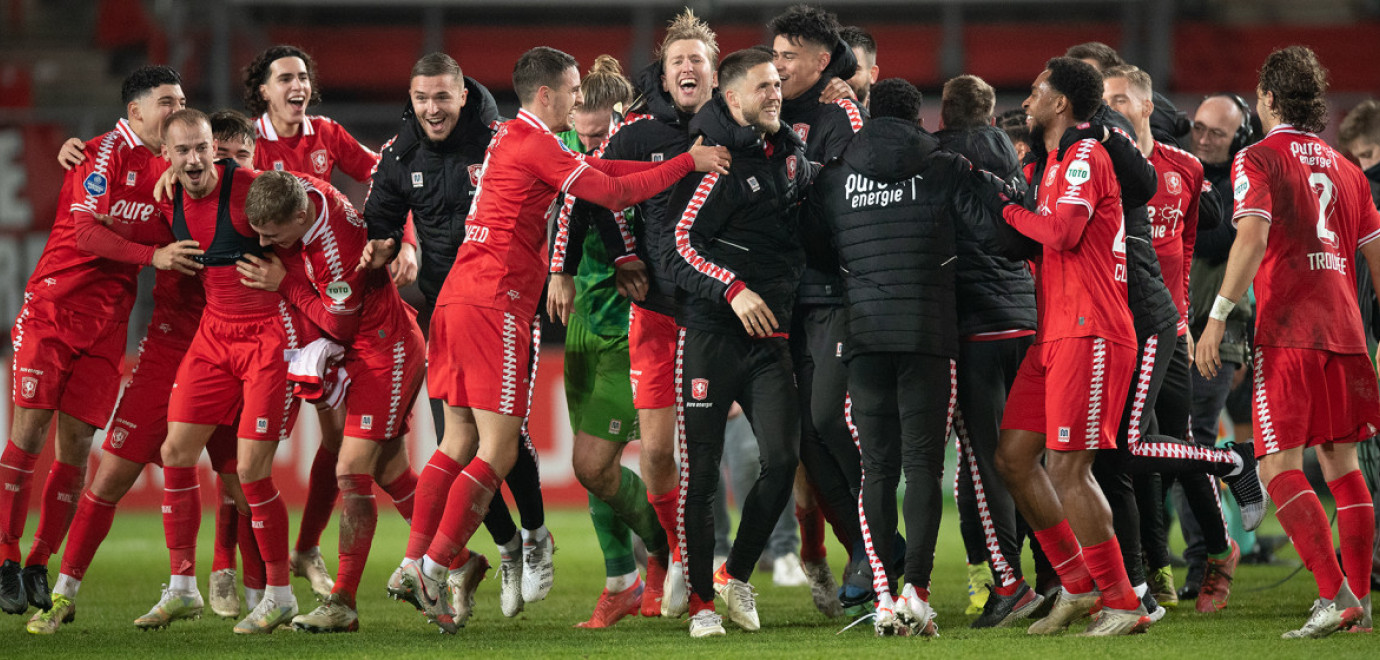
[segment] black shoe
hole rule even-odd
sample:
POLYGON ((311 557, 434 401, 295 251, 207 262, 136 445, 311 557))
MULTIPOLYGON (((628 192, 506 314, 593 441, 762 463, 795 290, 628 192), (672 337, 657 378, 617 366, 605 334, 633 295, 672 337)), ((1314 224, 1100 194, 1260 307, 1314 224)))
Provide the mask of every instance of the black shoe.
POLYGON ((1044 598, 1023 582, 1017 592, 1010 596, 1001 596, 994 591, 989 595, 982 613, 969 626, 975 629, 982 628, 1005 627, 1017 620, 1028 616, 1040 607, 1044 598))
POLYGON ((1041 619, 1049 614, 1057 600, 1062 588, 1057 582, 1042 593, 1042 599, 1030 613, 1027 618, 1036 619, 1041 619))
POLYGON ((48 583, 48 571, 47 566, 41 565, 27 566, 22 570, 21 578, 29 604, 43 611, 47 611, 52 608, 51 593, 48 583))
POLYGON ((1237 454, 1242 461, 1243 469, 1236 476, 1224 476, 1223 480, 1227 483, 1240 509, 1242 526, 1247 531, 1253 531, 1262 523, 1266 513, 1266 505, 1264 491, 1258 475, 1257 464, 1253 449, 1253 441, 1243 443, 1230 443, 1227 447, 1237 454))
POLYGON ((1196 601, 1203 580, 1205 576, 1206 567, 1204 563, 1195 563, 1190 566, 1183 585, 1178 591, 1178 595, 1181 601, 1196 601))
POLYGON ((0 610, 10 614, 24 614, 28 607, 24 586, 21 576, 21 569, 18 563, 12 560, 6 560, 0 566, 0 610))
POLYGON ((1164 618, 1166 613, 1166 609, 1160 606, 1152 594, 1148 591, 1140 600, 1152 622, 1157 622, 1164 618))
POLYGON ((845 568, 845 573, 838 592, 838 598, 845 609, 873 603, 876 597, 872 587, 873 581, 873 573, 865 552, 854 554, 845 568))

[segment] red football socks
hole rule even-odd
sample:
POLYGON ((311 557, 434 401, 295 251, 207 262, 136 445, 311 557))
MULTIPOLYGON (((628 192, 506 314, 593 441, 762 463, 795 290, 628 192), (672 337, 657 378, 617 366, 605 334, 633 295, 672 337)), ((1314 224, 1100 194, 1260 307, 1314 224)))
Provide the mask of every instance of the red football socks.
POLYGON ((1114 536, 1108 540, 1082 549, 1088 570, 1101 592, 1104 605, 1119 610, 1136 610, 1141 604, 1128 578, 1118 541, 1114 536))
POLYGON ((648 499, 656 513, 657 518, 666 534, 671 553, 671 562, 681 562, 680 541, 678 533, 677 518, 678 501, 680 492, 678 485, 671 490, 660 495, 654 495, 648 490, 648 499))
POLYGON ((406 559, 415 560, 421 558, 431 543, 444 513, 449 492, 453 484, 463 468, 458 462, 438 450, 433 455, 420 474, 414 496, 415 501, 410 535, 405 555, 406 559))
POLYGON ((1308 569, 1313 573, 1321 596, 1326 599, 1335 599, 1345 579, 1334 553, 1331 529, 1325 512, 1317 496, 1301 470, 1289 470, 1276 475, 1267 486, 1268 493, 1277 510, 1276 516, 1308 569))
POLYGON ((25 527, 34 468, 38 459, 38 454, 27 453, 9 441, 0 455, 0 516, 4 516, 0 523, 0 560, 11 560, 16 562, 20 560, 19 542, 25 527))
POLYGON ((266 588, 266 568, 260 553, 257 540, 254 533, 251 515, 236 512, 237 530, 237 543, 239 547, 243 564, 243 570, 242 581, 245 588, 262 590, 266 588))
POLYGON ((39 522, 31 550, 25 562, 25 566, 46 566, 53 551, 61 545, 73 518, 84 486, 85 466, 76 466, 54 461, 50 469, 42 494, 39 522))
POLYGON ((819 506, 812 507, 808 509, 796 506, 795 513, 799 526, 801 544, 800 549, 800 555, 803 562, 816 562, 826 558, 826 550, 824 544, 824 518, 819 506))
POLYGON ((501 480, 488 463, 476 456, 452 485, 443 517, 426 555, 436 562, 448 565, 463 549, 487 513, 488 506, 501 480))
POLYGON ((164 497, 162 507, 166 541, 170 554, 171 575, 196 576, 196 541, 202 514, 199 481, 196 467, 164 467, 164 497))
POLYGON ((267 586, 287 586, 289 582, 288 549, 288 517, 286 507, 272 478, 268 477, 243 484, 243 489, 250 508, 253 521, 254 533, 265 568, 267 586))
POLYGON ((1369 580, 1372 568, 1372 552, 1375 536, 1374 505, 1362 474, 1359 470, 1355 470, 1327 484, 1336 501, 1337 523, 1340 535, 1341 564, 1352 592, 1360 598, 1369 592, 1371 585, 1369 580))
POLYGON ((418 484, 417 474, 409 467, 391 482, 385 485, 381 485, 383 489, 390 497, 395 507, 404 520, 410 524, 414 515, 415 494, 418 484))
POLYGON ((319 545, 322 534, 329 523, 339 492, 337 485, 336 470, 339 455, 319 446, 309 473, 307 495, 303 510, 301 524, 295 548, 299 552, 306 552, 319 545))
POLYGON ((97 549, 109 532, 116 509, 116 503, 107 501, 97 497, 88 490, 83 493, 73 520, 61 562, 60 573, 78 580, 82 579, 92 560, 97 549))
POLYGON ((1093 578, 1085 561, 1079 543, 1065 519, 1053 527, 1033 532, 1050 563, 1058 575, 1062 586, 1070 594, 1089 594, 1094 588, 1093 578))
POLYGON ((220 503, 216 511, 214 548, 212 572, 236 568, 236 553, 239 522, 238 510, 233 499, 222 492, 220 496, 220 503))
POLYGON ((378 513, 373 488, 373 477, 368 474, 351 474, 338 477, 338 485, 342 494, 342 500, 339 542, 339 569, 333 592, 348 595, 349 603, 353 603, 374 536, 378 513))

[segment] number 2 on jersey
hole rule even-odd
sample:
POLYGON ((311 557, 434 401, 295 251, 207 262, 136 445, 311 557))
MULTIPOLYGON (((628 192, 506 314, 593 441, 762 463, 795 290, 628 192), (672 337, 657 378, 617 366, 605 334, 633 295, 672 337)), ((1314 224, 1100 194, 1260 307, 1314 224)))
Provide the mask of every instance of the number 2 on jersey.
POLYGON ((1316 226, 1316 231, 1318 239, 1326 245, 1335 247, 1338 243, 1336 233, 1327 227, 1327 221, 1330 215, 1328 211, 1333 199, 1335 187, 1329 176, 1321 171, 1310 174, 1309 181, 1314 193, 1318 196, 1318 218, 1316 226))

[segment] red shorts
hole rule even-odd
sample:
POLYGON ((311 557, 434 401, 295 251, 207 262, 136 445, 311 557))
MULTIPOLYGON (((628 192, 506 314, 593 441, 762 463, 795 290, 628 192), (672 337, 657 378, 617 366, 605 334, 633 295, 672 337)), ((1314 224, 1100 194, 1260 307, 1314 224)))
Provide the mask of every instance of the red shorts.
MULTIPOLYGON (((184 340, 163 340, 151 325, 150 332, 140 343, 139 356, 130 379, 125 385, 113 420, 102 445, 103 451, 136 463, 161 465, 161 448, 167 436, 167 422, 168 404, 175 377, 183 355, 187 353, 189 346, 184 340)), ((234 472, 236 464, 237 441, 234 426, 218 426, 206 448, 213 468, 218 473, 234 472)))
POLYGON ((12 367, 12 400, 16 406, 33 409, 58 410, 99 429, 106 426, 119 394, 127 337, 127 321, 106 319, 70 309, 43 298, 27 298, 11 331, 14 353, 12 367), (68 389, 69 377, 78 375, 78 386, 68 389))
POLYGON ((298 347, 297 321, 283 302, 279 314, 271 316, 225 317, 206 310, 197 332, 178 370, 169 403, 168 421, 198 424, 232 425, 239 413, 238 437, 254 440, 282 441, 287 439, 295 420, 298 407, 287 380, 288 364, 284 356, 284 350, 298 347))
POLYGON ((453 407, 475 408, 509 416, 525 417, 528 410, 533 326, 536 319, 521 319, 513 314, 493 309, 462 304, 450 304, 437 306, 432 317, 428 356, 427 384, 430 397, 441 399, 453 407))
POLYGON ((1380 391, 1375 370, 1365 354, 1340 354, 1322 350, 1265 346, 1256 346, 1254 353, 1254 372, 1253 393, 1255 453, 1258 457, 1290 449, 1329 443, 1359 442, 1375 435, 1380 428, 1380 391))
POLYGON ((1117 433, 1135 365, 1136 350, 1094 336, 1053 340, 1033 345, 1022 362, 1007 400, 1001 428, 1029 431, 1046 435, 1046 448, 1058 451, 1071 451, 1115 448, 1117 433))
POLYGON ((409 318, 404 331, 396 334, 390 343, 377 345, 368 350, 347 350, 344 366, 351 383, 345 402, 346 418, 344 436, 383 441, 401 436, 407 432, 407 420, 426 374, 426 343, 414 319, 409 318))
POLYGON ((633 392, 634 409, 642 410, 659 409, 674 406, 676 402, 675 375, 676 350, 678 338, 678 327, 673 317, 631 305, 629 335, 630 365, 630 380, 633 392))

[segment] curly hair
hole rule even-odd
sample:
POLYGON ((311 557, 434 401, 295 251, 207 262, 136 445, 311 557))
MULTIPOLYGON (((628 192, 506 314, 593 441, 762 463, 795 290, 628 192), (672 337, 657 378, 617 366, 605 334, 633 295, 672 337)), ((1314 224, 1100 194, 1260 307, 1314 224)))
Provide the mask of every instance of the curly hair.
POLYGON ((1031 133, 1027 121, 1027 114, 1023 108, 1014 108, 997 115, 995 125, 1004 131, 1013 144, 1024 143, 1028 148, 1031 144, 1031 133))
POLYGON ((873 118, 890 117, 914 123, 918 121, 923 99, 920 91, 912 84, 902 78, 890 78, 879 81, 871 89, 870 113, 873 118))
POLYGON ((267 83, 272 63, 280 59, 292 57, 298 57, 305 63, 312 91, 308 103, 321 103, 321 98, 315 62, 305 51, 291 45, 276 45, 262 52, 244 69, 243 86, 243 101, 250 117, 255 117, 267 111, 268 103, 259 90, 260 86, 267 83))
POLYGON ((792 45, 800 45, 803 40, 829 51, 838 43, 840 26, 835 15, 819 7, 802 4, 798 4, 790 7, 782 14, 771 20, 768 26, 774 36, 785 36, 792 45))
POLYGON ((592 111, 610 109, 625 110, 635 95, 635 90, 632 84, 623 74, 618 60, 610 55, 604 54, 598 56, 588 73, 581 81, 582 100, 583 109, 592 111))
POLYGON ((126 77, 122 84, 121 95, 122 102, 127 105, 136 99, 141 98, 155 88, 166 84, 181 85, 181 76, 173 69, 167 66, 153 65, 140 67, 126 77))
POLYGON ((1078 59, 1065 56, 1051 59, 1047 62, 1046 69, 1050 71, 1049 84, 1054 90, 1063 95, 1070 101, 1072 117, 1080 122, 1089 120, 1096 111, 1103 103, 1103 79, 1101 73, 1093 66, 1078 59))
POLYGON ((1258 87, 1260 91, 1272 93, 1274 98, 1273 108, 1283 122, 1307 132, 1320 132, 1326 127, 1328 110, 1325 95, 1328 88, 1328 72, 1320 63, 1312 50, 1304 46, 1293 46, 1276 50, 1267 57, 1260 71, 1258 87))

